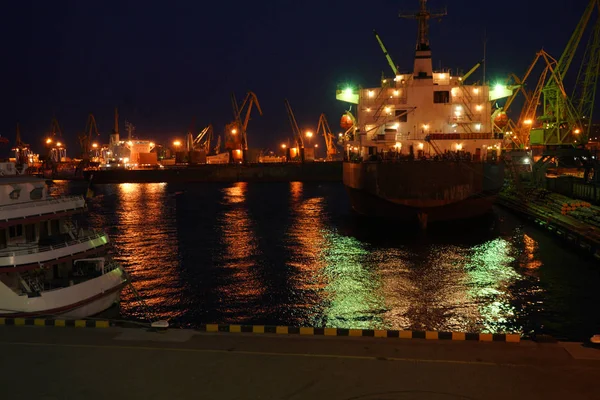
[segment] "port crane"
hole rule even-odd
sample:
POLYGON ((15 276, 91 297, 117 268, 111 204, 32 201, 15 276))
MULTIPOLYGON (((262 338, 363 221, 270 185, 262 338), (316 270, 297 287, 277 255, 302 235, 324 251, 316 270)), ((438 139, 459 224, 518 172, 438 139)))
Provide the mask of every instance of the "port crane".
POLYGON ((18 168, 22 168, 23 164, 27 164, 29 161, 29 157, 31 153, 30 146, 22 141, 19 122, 16 126, 16 133, 15 146, 13 150, 15 152, 15 156, 16 164, 18 168))
POLYGON ((299 128, 292 109, 287 98, 284 101, 294 138, 295 143, 299 153, 300 161, 303 162, 305 161, 304 152, 304 143, 301 132, 299 128))
POLYGON ((242 152, 242 158, 243 162, 247 162, 248 141, 247 134, 247 129, 254 104, 261 117, 263 114, 256 93, 249 91, 240 105, 238 105, 234 92, 232 93, 231 98, 234 117, 234 121, 226 126, 226 147, 231 150, 238 150, 242 152), (246 114, 242 122, 242 115, 245 109, 246 114))
POLYGON ((51 165, 51 164, 60 162, 64 158, 66 157, 66 148, 62 141, 62 132, 57 119, 53 116, 51 123, 50 131, 47 134, 45 141, 47 147, 46 160, 46 164, 51 165))
POLYGON ((90 153, 92 148, 93 137, 97 138, 100 136, 97 127, 96 121, 94 115, 90 113, 87 121, 85 129, 78 137, 82 153, 82 157, 84 161, 89 160, 90 153))
POLYGON ((600 0, 590 0, 588 5, 574 32, 556 65, 551 72, 551 77, 546 83, 542 90, 542 99, 543 113, 537 118, 543 126, 531 130, 530 143, 534 145, 554 146, 554 148, 577 147, 586 143, 591 128, 593 107, 598 79, 600 63, 600 18, 596 20, 591 37, 587 45, 572 97, 567 95, 563 82, 590 21, 595 9, 600 11, 600 0))
POLYGON ((332 132, 329 125, 324 112, 320 116, 316 133, 317 137, 322 130, 323 136, 326 144, 327 154, 326 160, 330 161, 334 160, 339 153, 335 143, 335 137, 332 132))

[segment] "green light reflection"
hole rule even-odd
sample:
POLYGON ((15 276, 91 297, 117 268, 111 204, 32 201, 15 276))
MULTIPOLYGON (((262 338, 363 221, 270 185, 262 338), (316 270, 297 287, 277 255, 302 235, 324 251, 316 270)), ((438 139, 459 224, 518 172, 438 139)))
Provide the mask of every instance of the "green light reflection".
POLYGON ((480 316, 476 322, 481 332, 487 333, 514 332, 520 330, 516 325, 515 316, 515 308, 511 304, 512 297, 509 291, 509 287, 522 277, 513 269, 512 264, 515 260, 511 255, 511 244, 503 238, 499 238, 473 248, 471 257, 466 260, 464 268, 467 273, 465 284, 468 288, 467 294, 478 306, 480 316))

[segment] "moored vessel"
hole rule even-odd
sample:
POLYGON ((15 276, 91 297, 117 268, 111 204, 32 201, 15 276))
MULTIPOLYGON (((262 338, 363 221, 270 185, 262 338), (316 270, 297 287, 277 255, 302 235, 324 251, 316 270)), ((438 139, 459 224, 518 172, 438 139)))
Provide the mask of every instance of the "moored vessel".
POLYGON ((413 73, 403 73, 393 62, 379 36, 375 33, 394 74, 392 78, 382 77, 380 88, 340 88, 337 93, 337 99, 356 105, 355 116, 349 111, 342 119, 342 126, 349 128, 344 136, 346 146, 342 177, 354 210, 365 215, 419 220, 423 226, 429 222, 474 217, 487 213, 504 182, 504 166, 501 160, 502 134, 493 133, 493 119, 497 117, 492 111, 492 102, 512 93, 504 87, 491 87, 485 83, 469 85, 464 83, 481 63, 466 74, 453 74, 451 70, 434 71, 428 37, 430 18, 444 16, 445 12, 432 13, 427 9, 426 0, 420 0, 420 9, 417 13, 399 15, 419 21, 413 73))
POLYGON ((27 175, 18 175, 14 163, 0 163, 0 252, 0 317, 57 316, 81 318, 98 314, 118 302, 121 290, 127 282, 126 273, 107 256, 109 238, 105 232, 80 228, 71 216, 86 210, 85 199, 80 196, 53 197, 49 195, 45 180, 27 175))

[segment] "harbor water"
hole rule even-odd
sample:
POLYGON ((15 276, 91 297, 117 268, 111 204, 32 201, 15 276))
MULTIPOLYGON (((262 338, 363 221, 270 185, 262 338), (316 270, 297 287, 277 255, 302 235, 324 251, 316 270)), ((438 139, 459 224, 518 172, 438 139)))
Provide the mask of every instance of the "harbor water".
MULTIPOLYGON (((497 207, 488 217, 466 223, 456 223, 435 227, 423 234, 415 231, 414 227, 391 221, 371 221, 352 214, 343 185, 336 183, 249 183, 177 185, 163 183, 94 185, 94 197, 88 201, 89 212, 79 223, 108 231, 113 245, 113 256, 128 270, 139 293, 155 314, 176 326, 191 327, 207 323, 255 324, 509 333, 548 334, 561 339, 583 340, 600 331, 600 267, 596 261, 574 251, 546 232, 497 207)), ((143 309, 130 291, 125 290, 118 311, 120 319, 143 319, 143 309)), ((87 187, 84 182, 56 181, 52 190, 54 194, 84 194, 87 187)))

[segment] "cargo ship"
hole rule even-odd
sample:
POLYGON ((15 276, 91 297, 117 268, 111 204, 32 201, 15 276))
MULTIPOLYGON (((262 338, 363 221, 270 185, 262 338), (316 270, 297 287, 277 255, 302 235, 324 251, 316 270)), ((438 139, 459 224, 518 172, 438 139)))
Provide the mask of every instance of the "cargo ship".
POLYGON ((488 212, 504 182, 504 165, 501 161, 502 133, 493 133, 493 119, 498 117, 492 111, 493 101, 513 93, 509 88, 497 86, 493 88, 486 84, 465 84, 466 79, 479 67, 479 63, 465 75, 453 74, 451 70, 434 71, 428 35, 430 18, 437 18, 446 15, 445 11, 435 13, 428 10, 426 0, 420 0, 420 9, 416 12, 399 16, 418 20, 418 33, 413 72, 403 74, 393 62, 378 34, 375 35, 394 73, 392 78, 382 77, 380 86, 371 88, 339 87, 336 96, 338 100, 356 105, 356 112, 349 111, 342 117, 341 126, 348 129, 344 135, 345 145, 345 160, 343 164, 343 182, 348 192, 352 209, 363 215, 419 221, 424 228, 428 222, 455 220, 479 216, 488 212))

